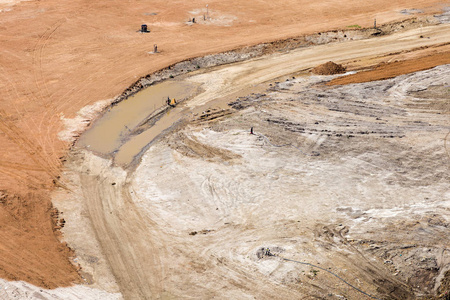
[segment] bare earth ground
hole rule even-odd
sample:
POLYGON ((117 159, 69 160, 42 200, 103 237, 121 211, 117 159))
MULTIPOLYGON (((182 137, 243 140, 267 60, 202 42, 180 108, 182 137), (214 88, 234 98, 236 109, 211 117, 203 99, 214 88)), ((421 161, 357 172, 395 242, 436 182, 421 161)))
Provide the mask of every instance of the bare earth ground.
MULTIPOLYGON (((327 3, 310 3, 261 1, 255 4, 209 2, 211 20, 203 24, 189 25, 185 23, 192 15, 201 19, 204 2, 174 3, 173 7, 162 1, 154 3, 150 7, 141 3, 99 3, 48 1, 27 1, 1 12, 0 27, 1 50, 0 113, 0 188, 1 192, 0 235, 3 241, 0 246, 0 276, 10 280, 25 280, 41 287, 52 288, 80 281, 77 271, 68 258, 74 254, 63 244, 59 243, 57 231, 65 222, 50 205, 49 194, 54 184, 65 185, 59 179, 62 157, 69 144, 59 140, 57 134, 62 128, 64 117, 73 117, 81 108, 98 100, 114 98, 138 77, 183 59, 270 40, 353 25, 369 26, 375 17, 381 23, 408 17, 399 13, 401 9, 415 7, 430 12, 441 7, 439 1, 407 1, 360 4, 357 9, 349 0, 334 8, 327 3), (147 35, 134 32, 144 22, 150 25, 152 33, 147 35), (162 53, 153 56, 148 53, 156 42, 162 53)), ((82 275, 84 280, 89 283, 89 276, 101 278, 96 281, 103 289, 116 293, 118 288, 108 269, 108 262, 116 267, 122 262, 100 261, 105 267, 98 275, 82 275)), ((167 288, 161 285, 161 277, 152 277, 149 286, 143 284, 141 292, 147 295, 160 295, 167 288)), ((158 253, 153 253, 144 265, 159 266, 158 253)), ((148 271, 137 272, 130 287, 142 280, 148 271)), ((168 283, 167 294, 179 295, 179 291, 168 283)), ((121 265, 124 270, 143 269, 138 265, 121 265)), ((135 229, 143 234, 150 235, 146 226, 135 229)), ((290 295, 291 291, 279 287, 280 293, 290 295)), ((91 236, 92 247, 98 247, 95 237, 91 236)), ((85 115, 82 121, 89 122, 92 116, 85 115)), ((132 253, 132 249, 119 249, 124 253, 132 253)), ((145 214, 134 218, 147 218, 145 214)), ((164 270, 159 270, 156 274, 164 274, 164 270)), ((90 179, 87 174, 82 182, 90 179)), ((124 283, 119 276, 119 285, 124 283)), ((117 276, 117 269, 112 271, 117 276)), ((99 251, 116 251, 105 249, 99 251)))
MULTIPOLYGON (((237 298, 293 298, 310 296, 360 298, 358 292, 332 277, 316 278, 320 269, 299 269, 292 266, 287 267, 259 255, 261 247, 268 247, 285 258, 323 265, 364 290, 379 297, 403 299, 434 293, 448 267, 446 223, 447 185, 444 138, 448 130, 448 66, 387 81, 333 88, 321 84, 329 77, 311 77, 299 74, 298 78, 273 85, 270 80, 340 56, 350 61, 367 60, 366 55, 378 56, 400 49, 413 49, 425 41, 417 37, 420 28, 377 39, 316 46, 193 73, 180 79, 203 84, 203 92, 168 114, 172 118, 185 107, 201 112, 191 125, 153 145, 134 174, 112 166, 110 161, 78 149, 69 160, 70 171, 64 176, 73 182, 75 193, 57 202, 58 206, 73 214, 64 232, 78 253, 98 258, 99 264, 80 261, 83 267, 104 270, 103 260, 107 261, 125 298, 178 298, 182 296, 237 298), (241 112, 216 123, 205 123, 201 120, 217 118, 229 112, 219 108, 242 89, 247 90, 256 85, 261 94, 241 98, 232 106, 241 112), (104 253, 85 248, 83 237, 73 237, 84 222, 95 231, 104 253), (248 135, 251 126, 270 140, 248 135), (275 147, 269 143, 280 145, 293 143, 294 147, 275 147), (294 249, 285 242, 299 243, 303 244, 294 249), (417 227, 417 232, 408 231, 412 224, 417 227), (209 236, 203 243, 198 237, 209 236), (432 154, 431 162, 423 159, 432 154), (302 270, 308 274, 303 281, 302 270), (274 268, 263 269, 266 264, 274 268)), ((427 30, 434 42, 448 40, 447 25, 427 30)), ((94 272, 94 281, 101 286, 106 284, 94 272)))
MULTIPOLYGON (((334 79, 326 84, 331 85, 343 85, 353 83, 367 82, 391 78, 411 72, 415 72, 428 69, 437 65, 450 64, 450 58, 449 51, 446 52, 437 54, 433 54, 420 58, 381 64, 375 67, 371 70, 361 72, 334 79)), ((450 47, 446 47, 444 48, 450 49, 450 47)))
POLYGON ((127 298, 177 298, 184 297, 234 299, 256 298, 269 299, 313 298, 342 299, 362 299, 363 295, 324 270, 287 261, 283 258, 316 265, 332 272, 358 288, 380 299, 411 299, 436 293, 440 282, 450 265, 450 255, 447 243, 449 222, 448 159, 444 139, 449 130, 447 114, 438 107, 448 102, 449 65, 384 81, 331 88, 318 84, 333 77, 303 76, 273 85, 264 93, 238 98, 231 106, 238 111, 227 117, 206 121, 200 116, 185 127, 162 138, 149 149, 135 172, 129 176, 121 168, 111 166, 111 162, 83 150, 76 151, 71 159, 67 175, 75 182, 78 197, 68 202, 79 203, 84 198, 83 210, 87 211, 123 295, 127 298), (260 248, 269 248, 274 256, 263 256, 260 248), (255 135, 248 134, 251 126, 255 129, 255 135))
POLYGON ((284 262, 275 257, 258 258, 258 249, 267 246, 282 257, 315 264, 332 270, 364 290, 379 297, 403 299, 431 291, 435 286, 434 276, 442 275, 449 268, 448 235, 448 162, 442 140, 448 131, 448 116, 430 110, 428 102, 409 96, 409 92, 425 88, 431 84, 448 86, 450 75, 448 66, 389 81, 328 89, 314 88, 314 83, 324 78, 302 78, 276 85, 267 95, 242 98, 234 104, 240 114, 216 123, 192 126, 170 136, 150 149, 133 177, 130 188, 139 206, 155 222, 150 225, 166 243, 162 259, 165 288, 176 295, 202 293, 208 298, 243 298, 253 296, 264 298, 299 298, 318 297, 361 299, 360 295, 323 271, 313 272, 311 267, 284 262), (290 147, 275 147, 261 136, 249 135, 250 125, 276 145, 292 144, 303 151, 290 147), (320 156, 307 156, 314 151, 320 152, 320 156), (179 289, 193 286, 190 293, 179 289), (279 283, 287 287, 279 292, 279 283))

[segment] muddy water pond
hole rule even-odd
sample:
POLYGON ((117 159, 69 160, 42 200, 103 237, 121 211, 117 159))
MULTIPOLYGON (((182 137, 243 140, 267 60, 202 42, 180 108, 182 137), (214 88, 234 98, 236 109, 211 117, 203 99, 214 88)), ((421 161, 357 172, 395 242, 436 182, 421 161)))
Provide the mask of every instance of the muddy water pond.
POLYGON ((168 96, 170 99, 174 98, 178 101, 192 97, 197 92, 197 85, 189 82, 181 81, 166 81, 161 83, 153 85, 137 93, 131 97, 108 109, 109 110, 90 127, 80 138, 77 143, 77 147, 84 148, 102 155, 109 156, 113 156, 118 164, 124 165, 129 164, 138 153, 160 132, 165 129, 157 126, 159 122, 149 129, 149 133, 143 132, 136 135, 136 129, 146 122, 157 112, 170 116, 175 116, 181 109, 177 107, 166 112, 168 96), (115 157, 117 153, 120 154, 117 160, 115 157), (125 145, 125 150, 120 149, 125 145))

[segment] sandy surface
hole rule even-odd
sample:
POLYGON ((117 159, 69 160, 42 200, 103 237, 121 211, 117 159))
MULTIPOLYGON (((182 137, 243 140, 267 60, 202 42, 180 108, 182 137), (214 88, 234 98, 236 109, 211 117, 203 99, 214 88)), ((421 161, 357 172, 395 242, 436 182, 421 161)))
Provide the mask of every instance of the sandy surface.
POLYGON ((331 60, 337 62, 347 64, 354 61, 359 61, 374 57, 385 56, 402 50, 406 51, 417 48, 448 42, 450 38, 450 24, 411 30, 400 33, 374 39, 355 41, 349 41, 293 50, 286 54, 276 54, 263 59, 257 59, 236 64, 203 74, 194 75, 188 80, 198 83, 202 83, 205 92, 188 102, 188 106, 192 107, 199 106, 208 101, 230 96, 240 90, 283 76, 306 70, 331 60), (422 30, 431 35, 430 39, 421 39, 416 37, 422 30))
POLYGON ((81 285, 77 285, 67 288, 58 288, 50 290, 41 288, 22 281, 7 281, 0 278, 0 299, 28 299, 32 300, 36 299, 57 300, 73 300, 96 299, 118 300, 123 299, 120 293, 108 293, 102 290, 95 289, 81 285))
MULTIPOLYGON (((351 1, 341 1, 338 6, 326 2, 292 1, 259 1, 255 3, 209 1, 209 18, 199 24, 185 23, 192 17, 200 18, 205 10, 205 2, 173 3, 155 1, 150 4, 136 1, 107 3, 78 1, 23 1, 0 12, 0 99, 0 189, 1 193, 0 220, 0 235, 3 241, 0 248, 0 276, 12 280, 24 280, 43 287, 52 288, 86 280, 77 270, 77 263, 71 260, 73 253, 66 245, 59 242, 59 230, 65 223, 64 217, 51 207, 49 193, 57 186, 68 186, 60 178, 61 167, 72 137, 59 135, 66 120, 76 117, 81 108, 101 100, 114 98, 139 77, 184 59, 275 39, 355 25, 371 26, 375 17, 379 24, 413 16, 401 10, 415 8, 428 12, 438 11, 442 6, 441 1, 381 1, 356 5, 351 1), (143 22, 149 25, 152 33, 144 34, 135 32, 143 22), (156 42, 160 50, 159 54, 149 54, 156 42)), ((76 124, 88 125, 93 116, 81 113, 76 124)))
POLYGON ((231 299, 253 298, 274 299, 327 297, 331 299, 361 299, 361 293, 320 269, 286 261, 282 258, 313 264, 331 271, 356 287, 379 298, 408 299, 435 292, 443 275, 450 268, 450 254, 447 247, 449 221, 447 155, 443 140, 449 130, 448 116, 435 107, 436 102, 446 102, 447 98, 410 96, 433 86, 449 86, 449 65, 385 81, 332 88, 317 84, 333 77, 305 76, 273 85, 264 93, 240 98, 232 104, 238 112, 212 122, 197 121, 163 138, 149 149, 136 171, 129 176, 120 168, 111 166, 111 162, 81 150, 74 153, 71 166, 81 181, 81 191, 94 228, 124 297, 178 298, 183 297, 231 299), (275 256, 262 256, 260 248, 269 248, 275 256), (251 126, 255 128, 255 135, 248 134, 251 126))
MULTIPOLYGON (((215 123, 206 123, 202 117, 221 102, 228 103, 239 91, 334 58, 337 52, 350 61, 367 60, 367 56, 382 56, 398 49, 414 49, 425 40, 416 37, 417 29, 379 39, 333 44, 298 50, 194 73, 185 79, 203 85, 204 92, 185 103, 185 109, 198 108, 200 112, 189 126, 164 138, 152 146, 135 172, 129 174, 113 164, 84 150, 77 150, 69 160, 70 174, 76 180, 73 188, 80 197, 73 200, 82 203, 121 291, 125 297, 177 298, 187 294, 193 297, 243 298, 247 297, 278 298, 335 295, 357 298, 358 292, 339 282, 330 281, 329 274, 317 279, 317 272, 257 256, 261 247, 268 247, 285 258, 328 266, 369 293, 403 299, 426 293, 433 294, 448 266, 447 249, 439 242, 448 238, 444 229, 447 223, 445 156, 443 138, 449 129, 445 109, 445 89, 449 80, 448 66, 386 81, 332 88, 319 84, 333 77, 299 75, 297 79, 264 84, 259 93, 239 98, 232 106, 240 111, 215 123), (422 92, 432 85, 445 87, 429 93, 415 98, 410 94, 422 92), (251 126, 268 138, 248 135, 251 126), (387 231, 396 232, 393 240, 377 233, 387 231), (426 216, 423 222, 416 223, 417 213, 426 216), (406 232, 412 221, 418 232, 406 232), (419 164, 421 156, 435 154, 419 164), (405 256, 417 265, 397 258, 405 256), (424 237, 421 230, 431 234, 424 237)), ((448 24, 428 30, 436 44, 448 40, 448 24)), ((72 245, 78 250, 84 242, 70 239, 76 228, 64 231, 72 245)), ((224 110, 218 110, 216 117, 223 115, 224 110)), ((73 219, 80 226, 84 222, 73 219)))
POLYGON ((346 84, 367 82, 392 78, 401 75, 428 69, 436 66, 450 63, 450 46, 438 47, 444 53, 433 54, 420 58, 381 64, 375 67, 371 70, 360 72, 335 79, 328 83, 330 85, 341 85, 346 84))

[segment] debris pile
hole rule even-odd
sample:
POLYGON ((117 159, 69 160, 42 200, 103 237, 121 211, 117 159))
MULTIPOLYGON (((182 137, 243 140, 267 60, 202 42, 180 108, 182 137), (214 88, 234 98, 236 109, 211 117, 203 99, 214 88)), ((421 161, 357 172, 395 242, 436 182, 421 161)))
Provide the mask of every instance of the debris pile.
POLYGON ((346 69, 346 68, 339 64, 337 64, 331 61, 327 62, 314 68, 312 71, 313 74, 322 75, 331 75, 345 73, 346 69))

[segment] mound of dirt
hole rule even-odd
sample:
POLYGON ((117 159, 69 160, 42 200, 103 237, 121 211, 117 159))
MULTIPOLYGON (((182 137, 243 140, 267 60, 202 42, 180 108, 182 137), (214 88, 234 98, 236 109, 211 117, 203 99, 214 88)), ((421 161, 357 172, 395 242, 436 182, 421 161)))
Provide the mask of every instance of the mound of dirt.
POLYGON ((345 73, 346 69, 346 68, 339 64, 337 64, 331 61, 328 62, 318 66, 313 69, 312 68, 312 73, 319 75, 331 75, 345 73))

